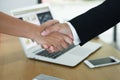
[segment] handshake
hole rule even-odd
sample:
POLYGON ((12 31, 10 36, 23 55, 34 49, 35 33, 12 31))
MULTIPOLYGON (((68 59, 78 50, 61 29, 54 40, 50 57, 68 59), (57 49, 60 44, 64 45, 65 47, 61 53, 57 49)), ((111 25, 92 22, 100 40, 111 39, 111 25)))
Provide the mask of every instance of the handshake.
POLYGON ((59 23, 59 21, 55 20, 50 20, 42 24, 38 27, 37 28, 35 32, 36 34, 32 36, 34 36, 33 40, 37 42, 39 44, 45 49, 51 53, 54 52, 60 51, 66 48, 70 45, 73 44, 73 37, 70 27, 69 29, 69 25, 66 23, 59 23))

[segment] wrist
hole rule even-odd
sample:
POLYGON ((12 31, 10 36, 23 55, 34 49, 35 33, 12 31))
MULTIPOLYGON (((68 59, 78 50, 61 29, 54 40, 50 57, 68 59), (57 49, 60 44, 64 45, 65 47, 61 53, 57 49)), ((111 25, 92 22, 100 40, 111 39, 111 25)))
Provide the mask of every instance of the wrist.
POLYGON ((80 41, 79 37, 74 27, 70 22, 65 22, 68 24, 71 31, 73 35, 73 41, 74 39, 73 43, 76 45, 77 45, 81 42, 80 41))
POLYGON ((34 25, 32 26, 31 27, 29 31, 29 34, 27 36, 31 39, 35 41, 39 40, 37 39, 41 37, 39 29, 40 26, 34 25))
POLYGON ((71 29, 69 25, 67 24, 69 23, 63 23, 65 31, 66 31, 71 39, 73 39, 73 34, 71 29))

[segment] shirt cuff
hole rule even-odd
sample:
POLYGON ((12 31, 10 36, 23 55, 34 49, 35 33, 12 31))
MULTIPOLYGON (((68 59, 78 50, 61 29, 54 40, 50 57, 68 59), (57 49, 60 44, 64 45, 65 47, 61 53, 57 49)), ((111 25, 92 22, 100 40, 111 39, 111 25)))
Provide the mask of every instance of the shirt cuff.
POLYGON ((68 24, 72 32, 73 36, 74 40, 73 38, 74 42, 73 40, 74 45, 77 45, 81 43, 79 42, 81 42, 77 33, 75 29, 71 23, 68 22, 64 22, 68 24))

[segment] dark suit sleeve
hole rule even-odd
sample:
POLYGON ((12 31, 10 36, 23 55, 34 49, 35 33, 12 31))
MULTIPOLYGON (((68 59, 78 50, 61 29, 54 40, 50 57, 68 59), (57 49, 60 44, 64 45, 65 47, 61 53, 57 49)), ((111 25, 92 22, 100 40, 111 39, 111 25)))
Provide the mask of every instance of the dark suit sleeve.
POLYGON ((83 14, 76 17, 69 21, 74 27, 76 30, 81 41, 80 45, 82 45, 93 38, 97 36, 108 29, 115 25, 119 22, 120 22, 120 0, 107 0, 100 5, 96 7, 91 9, 83 14))

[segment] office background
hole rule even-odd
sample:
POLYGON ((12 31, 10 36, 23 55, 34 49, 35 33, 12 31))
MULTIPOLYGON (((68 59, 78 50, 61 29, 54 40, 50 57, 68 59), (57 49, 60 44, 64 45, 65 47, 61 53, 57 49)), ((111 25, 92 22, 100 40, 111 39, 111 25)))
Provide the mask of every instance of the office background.
MULTIPOLYGON (((105 0, 44 0, 42 1, 46 2, 47 2, 47 1, 51 3, 49 4, 55 4, 51 7, 53 7, 54 12, 57 17, 57 18, 61 18, 63 20, 67 20, 79 14, 78 10, 81 9, 82 11, 80 12, 84 12, 93 7, 99 4, 105 0), (85 5, 88 4, 88 7, 83 6, 85 5), (60 16, 62 9, 64 12, 62 12, 62 16, 61 14, 60 16), (67 13, 71 13, 71 14, 68 15, 68 14, 67 13), (67 12, 66 14, 66 12, 65 11, 67 10, 67 12), (63 1, 65 2, 63 3, 62 1, 63 1), (80 2, 80 6, 79 4, 80 2), (59 13, 56 13, 57 12, 59 13)), ((0 0, 0 11, 2 11, 8 14, 10 14, 10 10, 12 10, 18 8, 29 6, 34 5, 39 3, 37 2, 42 2, 39 0, 11 0, 13 1, 9 0, 0 0)), ((102 39, 102 40, 117 48, 119 51, 120 49, 120 35, 119 37, 120 33, 120 23, 119 25, 118 23, 116 28, 118 29, 115 29, 115 27, 105 32, 98 36, 102 39), (116 41, 118 43, 113 43, 116 41)))
MULTIPOLYGON (((0 80, 31 80, 35 77, 40 74, 44 74, 57 77, 60 78, 62 78, 66 80, 103 80, 120 80, 120 64, 106 67, 104 67, 94 69, 90 69, 83 63, 81 63, 77 66, 72 68, 64 66, 54 64, 50 63, 43 62, 41 61, 31 60, 25 57, 23 50, 19 41, 17 38, 17 37, 6 35, 2 35, 1 34, 2 38, 0 38, 1 42, 0 47, 0 80)), ((77 14, 79 14, 79 9, 81 10, 80 12, 84 12, 84 8, 85 9, 87 8, 83 5, 88 5, 87 9, 94 5, 95 5, 102 1, 103 0, 85 0, 85 2, 81 2, 83 0, 80 0, 80 2, 81 3, 76 3, 76 2, 60 4, 61 3, 52 3, 55 5, 52 5, 52 6, 54 10, 52 10, 56 13, 55 15, 59 18, 63 18, 63 20, 66 20, 76 15, 77 14), (62 10, 66 11, 66 9, 69 9, 67 12, 61 15, 62 14, 58 12, 64 11, 62 10), (71 14, 67 14, 71 12, 71 14), (96 2, 97 1, 99 2, 96 2)), ((34 5, 37 4, 37 0, 0 0, 0 11, 6 12, 6 13, 10 14, 9 11, 17 8, 34 5)), ((95 59, 109 56, 113 56, 119 59, 120 59, 120 52, 115 49, 109 45, 98 39, 94 39, 96 40, 94 41, 102 44, 102 48, 87 58, 88 59, 95 59)), ((104 40, 106 42, 111 44, 113 41, 113 29, 111 29, 109 30, 101 35, 100 34, 100 38, 104 40)), ((118 35, 120 34, 120 27, 117 27, 118 33, 118 35)), ((119 42, 118 44, 120 45, 120 37, 118 36, 119 38, 117 41, 119 42)), ((63 1, 61 0, 54 0, 55 1, 63 1)), ((53 1, 53 0, 49 0, 49 1, 53 1)), ((76 1, 78 0, 74 0, 76 1)), ((64 0, 65 1, 67 0, 64 0)))

